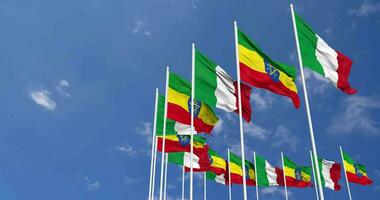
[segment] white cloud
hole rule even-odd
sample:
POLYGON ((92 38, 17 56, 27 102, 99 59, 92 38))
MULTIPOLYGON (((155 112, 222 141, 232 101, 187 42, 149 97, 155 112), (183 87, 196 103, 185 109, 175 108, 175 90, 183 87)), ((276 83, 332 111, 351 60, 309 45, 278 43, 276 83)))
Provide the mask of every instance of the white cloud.
POLYGON ((254 110, 261 111, 265 111, 272 107, 274 102, 274 99, 273 94, 271 94, 267 92, 255 90, 252 94, 251 92, 251 101, 253 102, 253 106, 254 110))
POLYGON ((44 89, 38 89, 30 92, 30 96, 35 103, 47 109, 52 111, 55 110, 57 105, 56 102, 49 97, 50 93, 50 92, 44 89))
POLYGON ((96 191, 100 189, 100 183, 98 181, 94 181, 90 180, 91 179, 86 176, 84 176, 83 179, 85 182, 86 186, 89 191, 96 191))
POLYGON ((330 38, 332 38, 332 28, 330 28, 332 27, 328 28, 324 31, 326 35, 330 38))
MULTIPOLYGON (((262 189, 261 188, 261 193, 264 195, 283 194, 281 195, 285 196, 285 190, 283 188, 275 187, 266 187, 262 189)), ((292 194, 288 189, 288 197, 292 196, 292 194)))
POLYGON ((135 151, 133 147, 127 144, 125 144, 118 146, 114 146, 114 149, 119 151, 119 152, 127 155, 131 157, 134 157, 136 155, 137 151, 136 150, 135 151))
POLYGON ((152 128, 152 124, 148 122, 140 122, 136 128, 135 129, 136 132, 146 138, 146 139, 149 145, 150 144, 152 143, 152 130, 153 132, 152 128))
POLYGON ((135 24, 133 28, 132 33, 137 34, 141 34, 139 33, 146 35, 144 36, 148 36, 148 37, 152 35, 151 31, 148 28, 146 22, 143 21, 139 19, 135 21, 135 24))
POLYGON ((376 110, 380 109, 380 100, 373 99, 368 97, 360 96, 350 96, 343 101, 342 111, 334 116, 331 121, 331 123, 327 130, 328 133, 341 134, 346 134, 350 133, 355 130, 359 130, 367 132, 366 134, 380 135, 380 123, 378 120, 374 120, 371 116, 371 110, 376 109, 376 110))
POLYGON ((216 133, 214 134, 219 134, 223 129, 223 127, 224 121, 220 118, 218 122, 214 128, 213 131, 216 133))
POLYGON ((141 179, 139 178, 125 177, 123 181, 125 184, 135 184, 139 182, 140 182, 141 179))
POLYGON ((349 14, 351 15, 362 16, 368 16, 372 14, 374 14, 380 11, 380 3, 374 3, 371 1, 363 1, 359 8, 355 9, 349 10, 349 14))
POLYGON ((243 127, 244 131, 244 133, 248 136, 258 139, 263 140, 267 139, 268 135, 269 135, 269 131, 256 124, 250 123, 249 124, 245 123, 244 123, 243 127))
POLYGON ((287 128, 283 126, 278 126, 273 137, 273 141, 272 146, 278 148, 283 146, 287 146, 290 147, 291 150, 296 151, 297 146, 299 141, 298 141, 297 137, 296 137, 293 135, 291 133, 287 128))
POLYGON ((64 91, 64 88, 66 88, 70 87, 70 85, 68 81, 63 79, 62 79, 56 87, 57 91, 62 95, 67 97, 71 97, 72 96, 68 93, 64 91))
MULTIPOLYGON (((321 94, 325 93, 325 90, 331 85, 332 85, 328 79, 315 72, 312 71, 306 68, 304 68, 304 72, 306 83, 308 90, 309 91, 313 94, 321 94)), ((297 79, 300 85, 302 85, 302 79, 300 78, 298 79, 297 79)))

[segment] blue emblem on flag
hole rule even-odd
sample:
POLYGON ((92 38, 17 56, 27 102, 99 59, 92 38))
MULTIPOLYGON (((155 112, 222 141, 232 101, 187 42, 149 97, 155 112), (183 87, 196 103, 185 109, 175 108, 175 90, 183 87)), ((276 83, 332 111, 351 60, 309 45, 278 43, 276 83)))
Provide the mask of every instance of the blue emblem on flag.
POLYGON ((190 144, 191 140, 190 136, 186 135, 181 135, 177 134, 177 137, 181 146, 186 146, 190 144))
POLYGON ((264 61, 265 65, 265 70, 266 72, 274 82, 278 82, 280 81, 279 77, 280 79, 280 73, 278 69, 277 69, 267 61, 264 61))
POLYGON ((296 168, 294 171, 295 176, 297 181, 302 181, 303 180, 302 177, 302 172, 300 168, 296 168))
MULTIPOLYGON (((198 115, 199 115, 202 104, 199 100, 194 99, 194 117, 198 117, 198 115)), ((191 96, 188 100, 188 109, 191 114, 191 96)))
POLYGON ((209 152, 208 155, 208 156, 210 164, 214 163, 213 162, 213 159, 211 155, 210 154, 209 152))
POLYGON ((355 172, 357 176, 362 177, 363 175, 362 171, 360 169, 359 164, 354 164, 355 172))

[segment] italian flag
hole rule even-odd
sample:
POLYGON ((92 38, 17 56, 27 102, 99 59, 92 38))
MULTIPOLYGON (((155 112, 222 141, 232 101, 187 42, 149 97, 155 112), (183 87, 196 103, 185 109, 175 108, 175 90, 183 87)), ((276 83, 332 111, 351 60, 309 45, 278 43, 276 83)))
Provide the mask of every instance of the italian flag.
POLYGON ((273 166, 266 160, 262 157, 258 155, 256 155, 256 170, 258 186, 262 186, 266 187, 271 186, 276 186, 283 185, 284 182, 282 170, 273 166))
MULTIPOLYGON (((238 106, 237 85, 231 77, 225 70, 210 59, 197 50, 195 52, 195 98, 215 108, 218 108, 228 112, 238 112, 238 106)), ((246 121, 249 122, 251 117, 250 96, 251 88, 245 85, 241 87, 243 116, 246 121), (243 95, 247 93, 250 95, 243 95)))
MULTIPOLYGON (((208 152, 208 148, 207 146, 204 148, 200 149, 194 148, 194 152, 192 161, 193 169, 196 169, 202 171, 206 171, 209 169, 208 152)), ((191 167, 191 153, 189 152, 177 152, 173 153, 168 153, 168 162, 179 165, 189 168, 191 167)))
POLYGON ((358 91, 351 87, 348 81, 351 69, 352 61, 346 56, 342 53, 330 47, 320 36, 316 34, 306 22, 299 16, 295 13, 295 18, 299 44, 301 50, 302 60, 303 65, 320 74, 330 80, 336 87, 340 89, 344 92, 348 94, 354 94, 358 91))
POLYGON ((224 185, 228 184, 228 179, 227 175, 223 174, 218 175, 213 172, 208 171, 207 173, 206 171, 206 178, 208 179, 224 185))
POLYGON ((329 161, 324 159, 319 159, 319 168, 321 176, 321 182, 324 187, 334 190, 338 191, 342 187, 339 185, 339 181, 341 177, 341 166, 340 164, 333 161, 329 161))
MULTIPOLYGON (((223 158, 217 153, 213 150, 209 148, 208 151, 208 158, 210 166, 208 170, 218 175, 227 173, 227 161, 223 158)), ((201 172, 198 170, 193 170, 196 172, 201 172)), ((186 171, 190 171, 187 167, 186 170, 186 171)))

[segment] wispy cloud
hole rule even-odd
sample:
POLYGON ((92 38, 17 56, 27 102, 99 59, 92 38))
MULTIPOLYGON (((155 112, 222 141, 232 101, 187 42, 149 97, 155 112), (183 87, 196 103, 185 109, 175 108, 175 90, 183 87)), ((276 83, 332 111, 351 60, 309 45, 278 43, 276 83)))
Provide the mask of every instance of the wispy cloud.
POLYGON ((53 111, 56 109, 57 105, 55 101, 51 99, 49 91, 44 89, 36 89, 38 90, 34 90, 30 91, 29 95, 32 100, 37 104, 51 111, 53 111))
POLYGON ((126 184, 135 184, 140 182, 141 180, 141 178, 136 178, 128 177, 124 177, 123 183, 124 182, 126 184))
POLYGON ((218 134, 223 130, 223 126, 224 122, 223 119, 220 118, 218 122, 214 128, 213 131, 216 133, 214 134, 218 134))
POLYGON ((380 135, 380 121, 374 120, 371 116, 371 111, 380 109, 380 100, 374 99, 368 97, 362 96, 351 96, 344 100, 343 101, 343 105, 341 108, 341 112, 337 114, 332 118, 331 123, 327 130, 328 133, 339 134, 346 134, 351 133, 355 130, 359 131, 363 131, 367 134, 380 135))
POLYGON ((70 87, 70 85, 68 81, 63 79, 62 79, 56 87, 57 91, 62 95, 66 97, 70 97, 72 96, 68 93, 64 91, 64 89, 70 87))
POLYGON ((136 19, 134 26, 132 30, 132 33, 137 34, 142 34, 149 37, 150 36, 152 35, 151 31, 149 30, 147 25, 146 22, 140 19, 138 19, 137 21, 136 19))
POLYGON ((89 177, 85 176, 84 175, 83 179, 86 185, 86 188, 90 191, 96 191, 100 189, 100 183, 97 181, 92 181, 89 177))
POLYGON ((269 131, 256 124, 252 123, 244 123, 243 127, 244 129, 244 133, 248 134, 246 135, 257 139, 263 140, 267 139, 268 135, 269 135, 269 131))
POLYGON ((127 155, 131 157, 134 157, 137 153, 137 152, 131 145, 127 144, 122 144, 124 145, 114 146, 115 151, 116 150, 119 151, 119 152, 127 155))
POLYGON ((362 16, 368 16, 372 14, 374 14, 380 12, 380 3, 378 2, 374 3, 371 1, 365 1, 361 3, 361 4, 358 8, 349 10, 349 12, 347 12, 351 15, 362 16))
POLYGON ((273 141, 272 146, 278 148, 284 146, 288 146, 292 149, 290 150, 296 151, 296 149, 298 145, 298 138, 291 134, 290 130, 283 126, 278 126, 273 136, 273 141))
POLYGON ((251 94, 251 101, 253 104, 253 108, 258 111, 265 111, 269 109, 273 106, 274 100, 274 99, 273 95, 272 95, 267 92, 256 90, 251 94))
POLYGON ((140 122, 135 129, 136 132, 142 136, 145 137, 149 145, 150 144, 152 143, 152 130, 153 132, 152 128, 152 124, 148 122, 140 122))
MULTIPOLYGON (((285 196, 285 192, 283 188, 273 187, 266 187, 262 189, 261 192, 264 195, 268 195, 281 194, 281 195, 285 196)), ((292 196, 292 192, 288 190, 288 197, 291 197, 292 196)))
MULTIPOLYGON (((306 86, 307 84, 308 91, 311 91, 312 94, 323 94, 328 87, 332 86, 332 85, 328 79, 324 77, 319 74, 306 69, 305 71, 304 69, 305 80, 307 80, 306 86)), ((298 79, 297 79, 300 85, 302 84, 302 79, 300 78, 298 79)))

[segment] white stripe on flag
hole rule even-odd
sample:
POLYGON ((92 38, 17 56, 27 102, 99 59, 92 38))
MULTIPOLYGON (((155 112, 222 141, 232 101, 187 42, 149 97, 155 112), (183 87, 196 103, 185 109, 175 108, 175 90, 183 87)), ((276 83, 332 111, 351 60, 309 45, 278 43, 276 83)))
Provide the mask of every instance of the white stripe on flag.
POLYGON ((316 35, 318 39, 317 43, 316 52, 316 57, 319 62, 322 66, 324 71, 325 77, 329 79, 336 87, 337 85, 338 79, 338 75, 337 71, 338 67, 338 62, 337 58, 338 56, 337 52, 333 49, 321 38, 317 35, 316 35))
POLYGON ((265 165, 268 180, 269 184, 269 186, 278 186, 279 184, 277 182, 277 174, 274 167, 267 161, 265 161, 265 163, 266 167, 265 165))
POLYGON ((236 104, 237 100, 234 94, 235 92, 235 88, 233 83, 233 79, 219 66, 216 66, 216 70, 215 68, 216 73, 217 83, 217 87, 215 91, 215 95, 217 100, 216 107, 224 110, 228 112, 232 112, 236 110, 237 110, 236 104))

